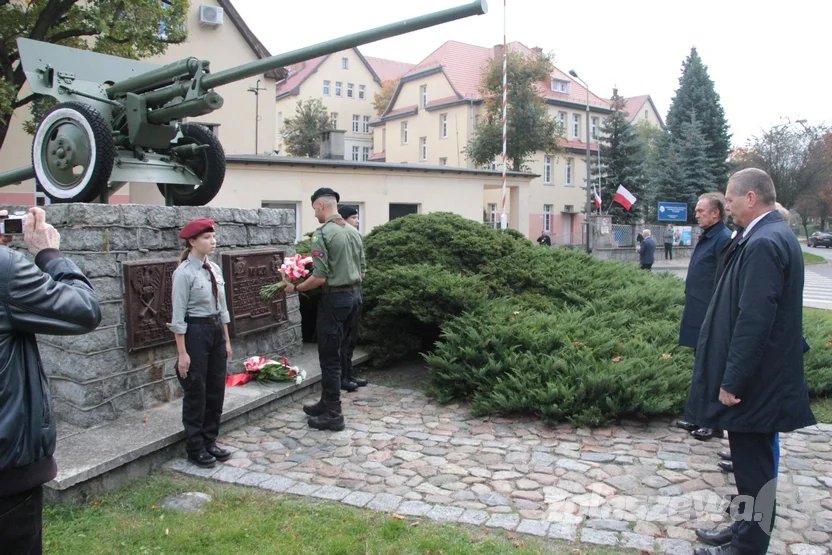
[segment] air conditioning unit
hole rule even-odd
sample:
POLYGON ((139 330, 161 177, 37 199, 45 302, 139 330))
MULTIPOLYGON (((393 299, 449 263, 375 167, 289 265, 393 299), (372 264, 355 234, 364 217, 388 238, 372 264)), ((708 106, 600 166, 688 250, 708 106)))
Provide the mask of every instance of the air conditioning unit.
POLYGON ((223 17, 224 13, 223 8, 215 6, 205 5, 200 5, 199 14, 200 24, 203 26, 217 27, 223 25, 223 17))
POLYGON ((573 213, 575 212, 574 207, 574 205, 565 205, 564 208, 564 213, 573 213))

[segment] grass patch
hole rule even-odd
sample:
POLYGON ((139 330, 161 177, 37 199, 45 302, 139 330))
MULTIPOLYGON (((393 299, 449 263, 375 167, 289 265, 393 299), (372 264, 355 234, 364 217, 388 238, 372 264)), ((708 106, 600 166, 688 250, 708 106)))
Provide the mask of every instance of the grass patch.
MULTIPOLYGON (((398 519, 390 515, 328 502, 314 502, 254 489, 195 479, 168 472, 162 472, 132 482, 121 490, 92 498, 84 505, 49 505, 44 508, 44 551, 53 555, 88 555, 117 553, 121 555, 221 553, 225 555, 308 554, 502 554, 529 555, 544 552, 572 554, 579 545, 482 528, 432 522, 426 519, 398 519), (198 514, 184 514, 160 508, 159 503, 167 494, 198 490, 211 495, 212 501, 198 514)), ((581 553, 588 555, 625 555, 635 551, 588 545, 581 547, 581 553)))
POLYGON ((826 259, 824 257, 814 254, 803 251, 803 255, 804 263, 807 264, 814 264, 825 263, 826 259))
POLYGON ((815 399, 811 404, 812 410, 818 423, 828 424, 832 424, 832 398, 823 398, 819 399, 815 399))

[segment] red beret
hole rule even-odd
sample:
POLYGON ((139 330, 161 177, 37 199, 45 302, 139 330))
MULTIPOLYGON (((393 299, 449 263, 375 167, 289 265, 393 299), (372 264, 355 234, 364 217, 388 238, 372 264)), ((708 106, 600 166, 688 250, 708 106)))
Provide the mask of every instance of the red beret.
POLYGON ((206 218, 202 219, 197 219, 193 220, 184 226, 179 235, 180 238, 187 239, 195 238, 201 234, 207 232, 215 232, 215 224, 214 220, 206 218))

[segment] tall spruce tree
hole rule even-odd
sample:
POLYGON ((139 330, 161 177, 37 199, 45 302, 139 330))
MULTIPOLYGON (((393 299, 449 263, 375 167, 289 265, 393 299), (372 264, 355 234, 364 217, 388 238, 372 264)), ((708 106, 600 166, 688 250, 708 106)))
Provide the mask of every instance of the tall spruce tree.
POLYGON ((682 190, 684 183, 677 157, 678 150, 669 131, 663 131, 656 139, 655 147, 651 153, 649 163, 649 200, 652 204, 651 209, 655 209, 658 201, 669 202, 679 202, 690 196, 690 192, 682 190))
MULTIPOLYGON (((611 100, 612 114, 605 119, 601 129, 600 145, 601 151, 600 178, 601 185, 602 209, 606 210, 609 205, 609 213, 613 218, 614 223, 635 223, 643 217, 644 199, 644 167, 641 144, 637 130, 629 120, 628 115, 624 110, 625 100, 618 94, 618 90, 614 88, 611 100), (616 203, 610 204, 619 185, 623 185, 637 200, 636 204, 628 211, 622 206, 616 203)), ((593 181, 597 181, 597 175, 593 181)))
POLYGON ((718 190, 713 181, 712 176, 709 172, 707 144, 699 123, 696 118, 694 113, 690 113, 690 121, 682 123, 680 138, 673 143, 676 150, 675 160, 678 166, 678 173, 680 181, 676 196, 679 202, 685 202, 688 206, 688 221, 693 222, 695 218, 694 210, 698 197, 703 193, 718 190))
POLYGON ((723 190, 726 183, 728 174, 727 160, 730 148, 730 136, 726 118, 713 82, 709 76, 707 67, 702 61, 694 46, 682 66, 682 74, 679 80, 679 86, 672 100, 667 116, 667 126, 677 142, 683 134, 683 126, 690 121, 691 114, 695 114, 707 147, 707 172, 714 185, 707 190, 723 190))

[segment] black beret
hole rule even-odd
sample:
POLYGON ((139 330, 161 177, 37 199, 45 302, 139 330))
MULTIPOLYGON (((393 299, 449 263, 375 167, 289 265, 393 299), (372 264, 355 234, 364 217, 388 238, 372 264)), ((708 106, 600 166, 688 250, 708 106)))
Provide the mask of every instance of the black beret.
POLYGON ((319 197, 326 196, 332 196, 336 198, 336 202, 340 201, 340 195, 336 192, 330 188, 318 188, 313 194, 311 198, 311 202, 314 203, 319 197))
POLYGON ((345 205, 340 207, 338 211, 342 218, 346 219, 354 215, 358 215, 358 207, 351 205, 345 205))

